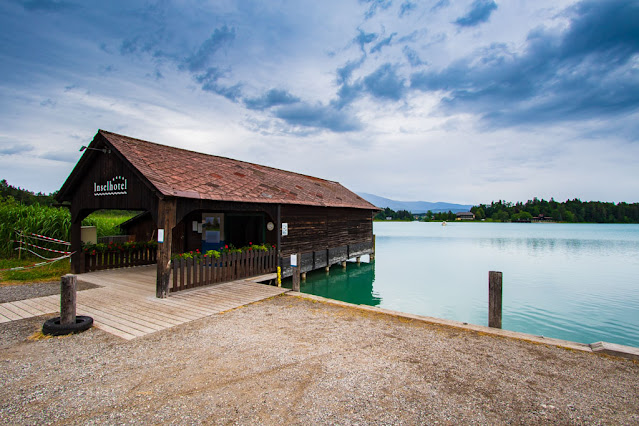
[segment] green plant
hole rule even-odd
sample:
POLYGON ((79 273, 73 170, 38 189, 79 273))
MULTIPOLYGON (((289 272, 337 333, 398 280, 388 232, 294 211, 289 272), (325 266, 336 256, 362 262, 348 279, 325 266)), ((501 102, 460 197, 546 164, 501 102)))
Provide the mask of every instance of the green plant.
POLYGON ((64 209, 42 206, 36 204, 28 206, 17 202, 10 196, 6 199, 0 199, 0 257, 11 257, 14 253, 15 246, 13 242, 16 238, 16 230, 20 230, 26 233, 35 233, 62 240, 69 241, 71 222, 69 211, 64 209))
POLYGON ((210 250, 203 254, 199 250, 178 254, 172 255, 172 260, 179 259, 193 259, 198 260, 204 257, 213 257, 218 260, 222 254, 242 253, 249 251, 263 251, 267 252, 275 247, 274 245, 270 247, 265 244, 259 245, 254 245, 250 242, 248 246, 237 248, 232 244, 223 246, 220 250, 210 250))
POLYGON ((158 243, 153 240, 143 242, 110 243, 86 244, 83 247, 83 251, 92 255, 96 255, 98 253, 126 252, 127 253, 143 249, 157 249, 158 243))

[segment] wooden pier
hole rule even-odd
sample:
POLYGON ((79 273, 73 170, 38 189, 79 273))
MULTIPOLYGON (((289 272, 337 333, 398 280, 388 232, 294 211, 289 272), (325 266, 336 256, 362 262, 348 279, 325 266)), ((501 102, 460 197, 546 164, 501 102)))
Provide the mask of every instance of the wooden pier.
MULTIPOLYGON (((78 275, 78 281, 97 285, 101 287, 77 292, 77 314, 94 317, 94 326, 107 332, 128 340, 235 308, 287 292, 288 289, 265 285, 258 282, 275 279, 276 273, 204 287, 172 294, 169 298, 162 299, 156 298, 156 265, 109 270, 88 273, 78 275)), ((60 294, 0 304, 0 323, 60 312, 60 294)))

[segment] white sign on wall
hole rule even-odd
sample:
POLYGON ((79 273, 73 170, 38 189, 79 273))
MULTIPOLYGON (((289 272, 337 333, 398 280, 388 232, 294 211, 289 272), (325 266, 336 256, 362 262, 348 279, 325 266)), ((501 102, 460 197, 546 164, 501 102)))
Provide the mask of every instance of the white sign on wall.
POLYGON ((290 254, 290 259, 291 267, 297 267, 297 256, 296 254, 292 254, 291 256, 290 254))
POLYGON ((124 195, 128 194, 127 193, 127 186, 128 184, 127 179, 122 176, 117 176, 103 184, 99 184, 96 182, 94 182, 94 196, 124 195))
POLYGON ((282 230, 282 236, 287 236, 288 234, 288 225, 287 223, 283 223, 281 224, 282 230))
POLYGON ((163 243, 164 241, 164 229, 158 229, 158 243, 163 243))

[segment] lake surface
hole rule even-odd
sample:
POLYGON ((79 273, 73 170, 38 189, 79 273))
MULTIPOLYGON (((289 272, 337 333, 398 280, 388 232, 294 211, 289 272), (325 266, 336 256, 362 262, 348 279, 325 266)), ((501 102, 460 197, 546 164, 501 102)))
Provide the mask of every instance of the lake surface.
POLYGON ((375 222, 376 254, 374 263, 349 264, 346 270, 333 265, 328 276, 323 270, 309 273, 301 291, 357 304, 365 304, 405 312, 485 325, 488 321, 488 270, 503 271, 503 314, 502 325, 504 329, 586 343, 600 340, 639 347, 639 225, 577 224, 450 223, 444 227, 439 223, 425 223, 375 222))

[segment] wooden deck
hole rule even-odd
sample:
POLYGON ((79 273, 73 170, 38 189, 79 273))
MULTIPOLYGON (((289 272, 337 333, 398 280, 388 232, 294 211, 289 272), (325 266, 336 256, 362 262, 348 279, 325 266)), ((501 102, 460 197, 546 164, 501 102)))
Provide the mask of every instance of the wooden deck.
MULTIPOLYGON (((131 268, 108 270, 77 275, 79 280, 101 286, 101 288, 79 291, 77 295, 77 314, 92 316, 96 327, 120 337, 128 340, 228 310, 284 293, 290 290, 257 283, 273 278, 275 274, 230 282, 174 293, 169 298, 159 299, 155 297, 156 265, 131 268)), ((60 305, 60 295, 48 296, 0 304, 0 323, 53 313, 59 313, 60 305)))

